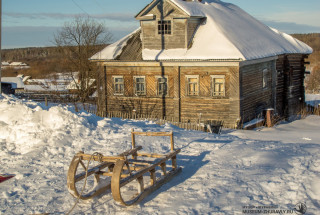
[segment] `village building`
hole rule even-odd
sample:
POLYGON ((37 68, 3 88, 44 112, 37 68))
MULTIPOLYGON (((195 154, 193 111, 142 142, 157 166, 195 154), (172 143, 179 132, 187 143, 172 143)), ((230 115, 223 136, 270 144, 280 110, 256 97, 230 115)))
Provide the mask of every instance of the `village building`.
POLYGON ((21 77, 1 77, 1 82, 2 92, 4 92, 6 94, 15 94, 15 92, 20 91, 22 90, 23 92, 25 86, 21 77))
POLYGON ((273 108, 276 115, 283 116, 288 116, 297 112, 305 100, 304 91, 305 60, 312 51, 310 47, 289 35, 268 27, 257 20, 235 5, 216 0, 154 0, 134 17, 140 22, 140 28, 91 57, 92 61, 99 63, 102 67, 97 81, 99 112, 104 113, 116 112, 144 114, 181 121, 187 121, 223 120, 226 127, 236 127, 261 115, 265 109, 273 108))

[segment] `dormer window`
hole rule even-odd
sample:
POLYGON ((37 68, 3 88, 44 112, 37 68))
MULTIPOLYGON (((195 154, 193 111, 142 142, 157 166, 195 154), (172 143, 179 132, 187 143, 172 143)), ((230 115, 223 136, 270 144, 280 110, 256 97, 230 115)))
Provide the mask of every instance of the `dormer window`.
POLYGON ((162 20, 158 21, 158 33, 159 35, 163 35, 167 34, 170 35, 171 33, 171 21, 167 20, 162 20))

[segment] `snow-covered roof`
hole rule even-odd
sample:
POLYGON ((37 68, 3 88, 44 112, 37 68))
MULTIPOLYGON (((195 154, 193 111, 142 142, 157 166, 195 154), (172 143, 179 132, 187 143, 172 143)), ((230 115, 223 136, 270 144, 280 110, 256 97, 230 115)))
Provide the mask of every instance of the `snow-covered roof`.
MULTIPOLYGON (((71 90, 78 90, 81 85, 81 81, 77 79, 74 79, 76 80, 70 82, 66 87, 66 89, 71 90)), ((87 84, 89 85, 88 87, 92 86, 93 83, 94 85, 95 79, 90 79, 87 84)))
POLYGON ((1 82, 6 83, 7 83, 11 84, 13 89, 23 89, 25 86, 23 82, 22 78, 18 77, 1 77, 1 82))
POLYGON ((8 62, 1 62, 1 65, 4 66, 9 66, 11 64, 8 62))
MULTIPOLYGON (((176 0, 169 0, 191 17, 203 17, 207 19, 199 26, 193 39, 193 43, 191 49, 175 49, 157 50, 143 49, 142 54, 143 60, 194 60, 227 59, 250 60, 263 58, 285 54, 311 54, 313 50, 307 45, 289 35, 270 28, 254 18, 237 6, 217 0, 190 1, 176 0)), ((109 60, 114 59, 119 54, 126 43, 130 39, 130 35, 107 47, 103 50, 92 57, 92 59, 109 60)))
POLYGON ((114 43, 108 46, 101 51, 97 53, 90 58, 92 60, 99 60, 103 59, 107 60, 111 60, 115 59, 118 55, 120 55, 123 49, 126 45, 128 40, 138 31, 141 29, 139 27, 138 29, 114 43))
POLYGON ((22 62, 13 62, 9 64, 11 65, 9 66, 27 66, 27 64, 22 62))

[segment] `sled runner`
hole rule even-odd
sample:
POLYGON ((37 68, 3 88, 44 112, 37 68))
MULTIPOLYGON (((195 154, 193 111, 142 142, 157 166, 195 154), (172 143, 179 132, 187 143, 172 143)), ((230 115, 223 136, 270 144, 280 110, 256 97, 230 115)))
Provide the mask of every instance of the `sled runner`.
POLYGON ((132 149, 124 152, 116 156, 104 156, 98 152, 91 155, 80 152, 75 155, 69 167, 67 179, 67 185, 70 193, 75 197, 85 200, 90 199, 107 191, 111 190, 114 200, 126 206, 132 205, 140 201, 149 194, 174 177, 177 173, 181 171, 181 167, 177 167, 177 154, 182 150, 174 148, 173 132, 136 132, 132 131, 132 149), (158 154, 141 152, 142 146, 136 146, 135 135, 146 136, 166 136, 170 137, 170 143, 171 151, 166 154, 158 154), (88 167, 91 161, 99 164, 88 167))

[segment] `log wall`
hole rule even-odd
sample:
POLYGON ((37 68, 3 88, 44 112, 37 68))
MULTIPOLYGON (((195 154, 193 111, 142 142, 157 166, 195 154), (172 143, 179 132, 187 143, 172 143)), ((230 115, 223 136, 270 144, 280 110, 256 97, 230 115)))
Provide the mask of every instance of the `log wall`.
POLYGON ((185 18, 188 16, 186 14, 169 1, 164 1, 159 3, 155 6, 144 17, 153 17, 147 20, 141 20, 140 25, 141 25, 142 33, 143 49, 157 49, 155 50, 167 49, 188 48, 188 46, 191 42, 194 33, 201 21, 201 18, 185 18), (171 21, 171 34, 158 34, 158 22, 159 20, 171 21))
MULTIPOLYGON (((234 128, 239 120, 239 76, 238 67, 178 67, 180 66, 152 67, 145 66, 137 67, 106 67, 104 74, 99 76, 105 77, 106 88, 105 94, 101 93, 98 97, 105 95, 106 111, 111 112, 119 111, 125 113, 130 113, 133 111, 138 114, 157 116, 161 118, 165 117, 169 119, 173 118, 179 121, 183 118, 194 122, 212 120, 223 120, 225 126, 234 128), (211 75, 225 75, 226 79, 225 85, 226 91, 225 97, 211 97, 211 75), (186 94, 187 88, 186 77, 189 75, 195 75, 199 77, 199 95, 195 96, 189 96, 186 94), (146 81, 146 96, 137 96, 134 92, 134 76, 144 76, 146 81), (157 88, 156 77, 163 76, 168 77, 168 93, 165 97, 157 96, 157 88), (114 95, 113 76, 123 76, 124 80, 124 95, 114 95)), ((100 86, 101 85, 103 81, 99 81, 100 86)))
POLYGON ((305 67, 304 62, 308 55, 296 54, 291 54, 289 55, 282 55, 278 57, 277 64, 277 71, 278 75, 277 84, 278 88, 277 93, 277 100, 278 98, 277 107, 277 112, 281 115, 288 117, 297 114, 300 110, 301 106, 305 103, 305 92, 304 83, 305 67))
POLYGON ((241 85, 241 118, 243 122, 246 122, 256 118, 262 117, 264 109, 273 107, 272 90, 272 75, 275 69, 274 67, 275 63, 276 62, 272 61, 261 63, 240 67, 241 85), (263 87, 263 71, 265 70, 267 71, 266 78, 266 85, 267 86, 263 87))

